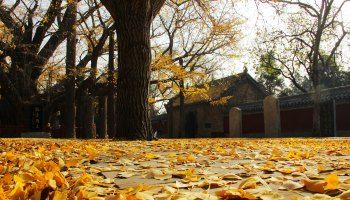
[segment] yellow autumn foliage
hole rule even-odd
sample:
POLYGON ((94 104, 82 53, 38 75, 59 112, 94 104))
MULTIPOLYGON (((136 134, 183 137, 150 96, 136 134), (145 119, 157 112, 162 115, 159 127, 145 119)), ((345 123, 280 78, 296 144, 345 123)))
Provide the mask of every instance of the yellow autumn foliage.
POLYGON ((346 178, 339 178, 337 174, 345 174, 350 168, 347 158, 350 145, 349 140, 339 139, 335 140, 329 139, 318 140, 314 139, 212 139, 176 139, 145 142, 141 141, 122 141, 100 140, 83 141, 75 140, 49 140, 39 141, 35 139, 0 139, 0 147, 3 151, 0 155, 0 200, 29 199, 39 199, 43 195, 47 199, 94 199, 98 200, 107 199, 138 199, 142 198, 151 199, 163 198, 168 199, 188 199, 194 197, 202 199, 238 198, 253 199, 278 199, 285 194, 298 200, 301 195, 313 197, 326 197, 333 192, 339 193, 338 197, 342 200, 349 198, 350 181, 346 178), (156 181, 160 185, 150 185, 145 183, 156 181), (319 165, 324 167, 318 172, 319 165), (302 152, 313 152, 307 155, 302 152))

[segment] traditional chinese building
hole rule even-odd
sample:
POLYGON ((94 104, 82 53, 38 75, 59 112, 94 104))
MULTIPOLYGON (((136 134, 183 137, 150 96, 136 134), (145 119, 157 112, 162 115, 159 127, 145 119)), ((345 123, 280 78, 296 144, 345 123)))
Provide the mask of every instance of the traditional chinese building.
MULTIPOLYGON (((211 82, 207 95, 199 96, 199 95, 186 98, 184 107, 185 117, 184 121, 185 125, 184 135, 179 135, 180 129, 179 97, 173 98, 166 107, 167 111, 167 115, 158 116, 154 122, 156 130, 161 130, 163 137, 227 137, 229 130, 229 112, 231 108, 238 107, 242 112, 242 137, 265 137, 264 128, 263 100, 268 94, 264 88, 259 84, 247 73, 242 73, 237 75, 231 76, 211 82)), ((350 125, 349 121, 350 105, 350 86, 344 86, 333 88, 325 89, 321 91, 321 132, 318 136, 327 137, 346 137, 350 136, 350 125)), ((281 133, 280 137, 312 137, 313 111, 313 99, 314 93, 308 93, 278 98, 280 110, 281 133)))
POLYGON ((228 117, 228 112, 231 105, 238 105, 247 102, 253 102, 264 99, 268 94, 266 90, 246 72, 245 72, 213 81, 209 84, 209 90, 203 95, 191 95, 186 97, 185 100, 184 113, 185 119, 183 119, 184 125, 184 135, 180 135, 180 120, 179 97, 173 98, 166 107, 167 111, 167 117, 168 133, 163 135, 166 137, 224 137, 228 135, 229 130, 228 117))

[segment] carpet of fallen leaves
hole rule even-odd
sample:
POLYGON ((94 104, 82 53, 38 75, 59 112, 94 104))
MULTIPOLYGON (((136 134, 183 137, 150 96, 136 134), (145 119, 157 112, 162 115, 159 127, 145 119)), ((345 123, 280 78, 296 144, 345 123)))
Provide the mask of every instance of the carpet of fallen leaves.
POLYGON ((161 140, 149 142, 139 141, 127 141, 93 140, 89 141, 69 140, 22 139, 0 139, 0 200, 11 199, 52 199, 56 200, 73 199, 125 199, 129 200, 138 199, 239 199, 249 200, 258 199, 269 199, 273 200, 284 199, 296 200, 301 199, 350 199, 350 140, 344 139, 207 139, 161 140))

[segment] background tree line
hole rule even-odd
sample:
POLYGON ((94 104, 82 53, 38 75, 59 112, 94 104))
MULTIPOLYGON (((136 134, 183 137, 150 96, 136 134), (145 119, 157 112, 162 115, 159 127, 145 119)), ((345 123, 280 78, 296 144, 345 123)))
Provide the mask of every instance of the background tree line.
MULTIPOLYGON (((209 1, 162 1, 136 2, 132 4, 125 2, 125 6, 116 7, 109 2, 90 0, 54 0, 47 2, 36 0, 0 1, 1 73, 0 77, 2 101, 2 112, 6 114, 6 119, 9 123, 20 125, 24 120, 23 110, 25 106, 40 99, 46 99, 45 110, 49 113, 46 123, 57 110, 62 111, 65 137, 93 138, 94 122, 101 121, 97 130, 107 130, 109 136, 130 139, 149 138, 152 133, 149 113, 155 103, 167 100, 177 95, 183 98, 190 93, 205 93, 205 90, 197 90, 195 86, 203 84, 225 59, 231 56, 239 36, 237 27, 241 22, 230 10, 234 2, 227 0, 220 4, 209 1), (94 116, 98 105, 107 105, 100 113, 105 116, 94 116), (148 6, 152 6, 151 13, 145 13, 148 6), (137 12, 134 19, 130 19, 130 13, 137 12), (108 99, 96 99, 102 94, 108 99), (161 6, 163 10, 158 16, 161 6)), ((104 136, 105 131, 101 131, 100 137, 104 136)))
POLYGON ((301 92, 302 93, 313 92, 314 107, 313 110, 313 131, 315 136, 320 135, 321 90, 325 88, 340 86, 349 84, 349 72, 345 71, 343 59, 344 54, 348 54, 348 50, 344 52, 343 45, 350 45, 345 43, 349 36, 350 25, 343 18, 344 7, 350 0, 343 0, 339 1, 333 0, 307 1, 309 0, 279 0, 275 1, 261 0, 262 3, 268 4, 274 8, 277 14, 278 20, 284 24, 278 27, 265 27, 261 29, 257 44, 256 52, 259 52, 260 63, 256 66, 260 81, 266 85, 270 92, 285 95, 301 92), (293 86, 286 89, 286 79, 293 86))
MULTIPOLYGON (((121 0, 115 1, 101 0, 53 0, 49 1, 31 0, 13 0, 4 2, 0 0, 0 82, 1 102, 7 120, 20 125, 23 121, 23 107, 29 103, 43 98, 48 102, 45 108, 49 114, 58 109, 64 112, 64 127, 66 137, 92 138, 96 107, 98 105, 99 130, 105 130, 99 134, 101 138, 107 133, 111 137, 130 139, 152 139, 152 130, 150 120, 150 111, 156 102, 166 101, 178 95, 180 99, 180 119, 183 119, 185 97, 191 95, 206 95, 206 83, 210 81, 213 73, 220 68, 223 61, 235 55, 240 34, 239 26, 242 22, 233 10, 237 1, 225 0, 218 2, 203 0, 139 0, 135 1, 121 0), (97 95, 107 97, 97 99, 97 95)), ((261 0, 260 2, 274 7, 279 17, 287 26, 280 30, 267 27, 258 38, 257 52, 260 60, 257 70, 261 80, 271 92, 276 92, 279 86, 280 93, 292 93, 283 89, 286 79, 297 89, 302 92, 314 91, 314 133, 319 132, 320 100, 320 89, 324 87, 347 83, 347 76, 342 73, 340 47, 348 35, 348 28, 341 18, 343 7, 348 1, 323 0, 313 3, 300 0, 283 0, 275 1, 261 0)))

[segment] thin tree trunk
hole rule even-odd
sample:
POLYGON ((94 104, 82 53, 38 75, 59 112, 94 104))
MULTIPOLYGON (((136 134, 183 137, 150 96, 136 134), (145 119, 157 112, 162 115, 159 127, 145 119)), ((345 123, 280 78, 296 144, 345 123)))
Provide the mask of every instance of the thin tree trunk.
POLYGON ((93 97, 89 96, 86 96, 86 104, 84 116, 84 121, 85 129, 83 134, 86 136, 83 138, 90 139, 95 138, 94 129, 94 112, 93 101, 93 97))
POLYGON ((319 76, 319 72, 318 70, 314 76, 313 86, 314 94, 314 98, 313 117, 313 136, 318 137, 322 136, 321 135, 321 89, 319 76))
POLYGON ((89 86, 89 92, 86 98, 86 105, 84 125, 86 126, 84 134, 85 134, 87 139, 91 139, 95 137, 94 124, 94 117, 95 113, 94 104, 94 90, 93 92, 96 82, 97 69, 98 57, 98 50, 94 49, 91 62, 91 71, 90 75, 91 83, 89 86))
POLYGON ((174 129, 173 123, 174 125, 174 118, 173 113, 174 115, 173 108, 173 102, 172 100, 170 101, 169 102, 167 106, 168 107, 167 109, 167 113, 168 119, 167 117, 168 123, 167 121, 168 126, 168 130, 170 138, 174 138, 174 131, 173 127, 174 129))
POLYGON ((99 98, 98 109, 98 122, 96 127, 97 135, 98 138, 107 138, 108 134, 107 136, 107 97, 105 96, 100 96, 99 98))
POLYGON ((83 92, 85 91, 82 91, 76 94, 77 97, 76 102, 77 100, 76 113, 76 137, 78 138, 82 138, 84 134, 84 125, 83 127, 84 122, 85 104, 85 96, 83 96, 83 92))
POLYGON ((66 68, 66 73, 67 79, 65 87, 66 93, 65 117, 65 136, 68 138, 76 138, 75 125, 76 112, 75 103, 75 80, 76 58, 76 21, 77 5, 76 0, 72 0, 67 9, 70 9, 69 13, 70 17, 69 22, 70 20, 69 26, 70 24, 67 40, 67 45, 66 68))
POLYGON ((314 92, 314 98, 313 119, 313 136, 318 136, 318 138, 321 134, 321 116, 320 118, 321 112, 321 98, 320 73, 321 73, 319 65, 320 59, 319 61, 320 53, 320 46, 322 35, 322 29, 320 26, 320 18, 318 28, 315 39, 314 50, 312 62, 312 80, 314 92))
POLYGON ((114 74, 115 70, 114 65, 114 38, 114 31, 110 31, 109 46, 109 54, 108 75, 108 84, 109 90, 107 104, 107 129, 109 138, 114 138, 115 136, 116 129, 115 122, 115 94, 114 90, 115 80, 114 74))
POLYGON ((179 106, 179 115, 180 113, 179 120, 179 136, 178 136, 179 138, 184 137, 186 136, 185 129, 185 101, 184 88, 184 84, 183 80, 181 80, 179 86, 180 84, 180 90, 179 97, 180 101, 179 106))
POLYGON ((79 97, 81 100, 80 104, 78 105, 81 109, 79 113, 79 119, 81 120, 80 123, 81 127, 80 138, 88 139, 89 137, 87 133, 89 132, 89 125, 87 124, 89 120, 87 115, 88 115, 89 110, 88 112, 87 108, 88 109, 89 102, 88 93, 87 89, 83 88, 85 89, 81 90, 81 93, 79 97))
POLYGON ((151 126, 148 105, 148 97, 150 77, 151 52, 150 43, 150 26, 152 19, 151 0, 144 0, 142 1, 121 1, 116 8, 116 18, 118 26, 117 30, 118 56, 118 68, 117 91, 116 107, 117 113, 116 119, 117 133, 117 137, 128 139, 151 139, 151 126))

